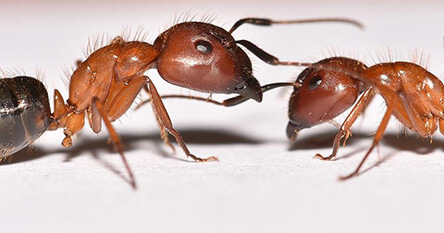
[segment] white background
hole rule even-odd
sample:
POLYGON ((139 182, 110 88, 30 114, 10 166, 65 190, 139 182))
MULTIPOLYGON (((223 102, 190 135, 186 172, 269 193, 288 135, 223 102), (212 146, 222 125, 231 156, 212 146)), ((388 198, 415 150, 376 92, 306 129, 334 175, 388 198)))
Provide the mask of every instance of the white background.
MULTIPOLYGON (((325 162, 311 159, 315 153, 329 154, 336 127, 326 124, 302 132, 296 144, 291 147, 285 135, 289 89, 267 93, 262 105, 251 101, 232 109, 183 100, 166 100, 165 104, 176 127, 182 133, 192 152, 202 157, 217 155, 221 161, 217 163, 190 163, 179 149, 174 153, 160 141, 157 126, 150 108, 129 112, 114 124, 126 146, 126 154, 140 187, 134 192, 125 180, 126 174, 120 159, 107 143, 107 131, 95 136, 87 126, 75 141, 75 147, 68 149, 61 147, 62 131, 48 132, 31 148, 15 155, 12 164, 0 164, 0 232, 326 232, 443 232, 444 178, 443 136, 436 134, 432 144, 412 134, 405 138, 396 119, 391 121, 380 148, 380 155, 373 153, 360 176, 346 182, 338 182, 337 177, 348 173, 355 168, 369 146, 385 109, 384 103, 380 97, 371 105, 364 118, 356 123, 347 147, 340 149, 338 162, 325 162)), ((198 17, 208 14, 215 15, 214 23, 227 29, 239 18, 253 16, 280 19, 331 17, 347 17, 361 21, 365 26, 364 30, 342 24, 317 24, 267 27, 243 26, 234 33, 235 38, 249 40, 284 60, 315 61, 332 55, 347 55, 361 60, 370 65, 387 60, 409 60, 415 49, 431 57, 427 68, 441 78, 444 73, 443 27, 444 17, 444 3, 336 3, 320 2, 312 3, 230 2, 156 3, 152 2, 108 3, 102 1, 94 3, 84 2, 4 3, 0 6, 0 66, 15 73, 34 75, 36 70, 45 71, 43 76, 51 97, 54 88, 58 88, 67 97, 64 69, 74 66, 76 60, 84 58, 81 48, 86 46, 88 40, 104 33, 112 37, 128 27, 135 31, 141 25, 148 33, 147 41, 152 42, 159 33, 171 25, 175 17, 187 12, 198 17)), ((294 80, 302 69, 289 67, 271 67, 252 57, 256 77, 263 83, 294 80)), ((167 84, 153 71, 148 71, 161 94, 173 93, 200 94, 167 84)), ((214 95, 214 99, 224 99, 225 95, 214 95)))

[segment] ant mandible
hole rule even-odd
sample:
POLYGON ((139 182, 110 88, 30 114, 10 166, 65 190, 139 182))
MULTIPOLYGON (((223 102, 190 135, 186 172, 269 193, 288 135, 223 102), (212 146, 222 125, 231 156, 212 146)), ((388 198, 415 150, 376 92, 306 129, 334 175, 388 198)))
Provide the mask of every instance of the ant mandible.
POLYGON ((216 93, 237 93, 246 99, 262 100, 262 89, 252 73, 251 61, 246 54, 237 44, 241 45, 266 62, 273 65, 302 65, 294 62, 282 62, 246 40, 234 40, 231 33, 243 24, 248 23, 258 25, 322 22, 344 22, 362 26, 353 20, 341 19, 290 20, 280 21, 258 18, 247 18, 237 21, 228 32, 221 28, 208 23, 198 22, 186 22, 175 25, 158 36, 153 45, 139 41, 125 41, 120 37, 116 37, 111 44, 94 51, 72 74, 69 85, 69 99, 65 102, 60 93, 56 89, 54 96, 54 111, 51 117, 51 131, 63 127, 65 136, 62 145, 66 147, 73 146, 72 137, 84 127, 85 114, 93 131, 98 134, 101 130, 102 119, 109 132, 111 140, 122 159, 128 173, 132 187, 136 189, 136 183, 132 172, 124 155, 121 141, 111 124, 126 112, 140 91, 144 89, 148 94, 161 131, 161 135, 165 143, 171 146, 166 136, 169 132, 175 139, 186 155, 196 161, 217 161, 217 157, 200 158, 190 153, 180 133, 174 128, 163 103, 151 79, 143 74, 149 69, 157 69, 161 77, 172 84, 203 92, 216 93))
MULTIPOLYGON (((332 57, 313 63, 299 75, 294 83, 272 83, 262 87, 263 92, 282 86, 293 86, 294 90, 290 97, 288 114, 290 119, 287 128, 287 137, 294 142, 300 131, 322 123, 329 122, 353 106, 351 111, 342 124, 334 139, 332 154, 327 157, 317 154, 313 157, 324 160, 331 160, 336 158, 342 138, 344 145, 351 134, 351 128, 355 121, 378 92, 383 97, 387 105, 387 109, 377 130, 371 146, 355 170, 347 176, 340 176, 341 181, 358 175, 361 168, 373 150, 379 143, 383 136, 391 116, 399 120, 403 125, 423 138, 430 137, 439 128, 440 132, 444 135, 444 85, 437 77, 419 65, 408 62, 399 62, 381 63, 368 67, 363 63, 353 59, 344 57, 332 57)), ((232 106, 247 100, 239 95, 223 102, 205 101, 225 106, 232 106)), ((164 98, 178 97, 185 98, 179 95, 169 95, 164 98)), ((188 96, 189 99, 205 100, 201 98, 188 96)))

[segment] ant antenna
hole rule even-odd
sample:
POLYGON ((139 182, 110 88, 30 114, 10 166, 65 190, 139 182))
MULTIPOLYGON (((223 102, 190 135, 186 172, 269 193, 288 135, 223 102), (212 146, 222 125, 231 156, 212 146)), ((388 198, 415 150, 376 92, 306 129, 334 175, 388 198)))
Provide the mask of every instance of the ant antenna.
POLYGON ((239 40, 235 42, 243 46, 263 61, 271 65, 282 65, 303 66, 310 66, 313 64, 311 63, 295 62, 285 61, 281 61, 276 57, 268 53, 251 42, 246 40, 239 40))
POLYGON ((274 24, 295 24, 310 23, 331 22, 337 22, 348 23, 356 26, 362 29, 364 26, 359 22, 355 20, 343 18, 323 18, 313 19, 291 20, 275 20, 264 18, 244 18, 239 20, 232 26, 232 27, 229 31, 230 34, 234 32, 237 28, 246 23, 261 26, 270 26, 274 24))

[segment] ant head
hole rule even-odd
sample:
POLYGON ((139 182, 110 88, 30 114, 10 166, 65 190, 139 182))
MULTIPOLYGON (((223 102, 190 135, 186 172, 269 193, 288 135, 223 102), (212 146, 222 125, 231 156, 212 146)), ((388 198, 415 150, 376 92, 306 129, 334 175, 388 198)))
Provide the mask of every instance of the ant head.
POLYGON ((345 111, 353 105, 363 87, 361 82, 353 77, 363 72, 366 68, 364 64, 352 59, 340 57, 333 57, 315 63, 310 67, 305 69, 298 77, 296 81, 300 85, 296 87, 290 98, 289 107, 289 116, 290 120, 287 127, 287 136, 294 141, 300 130, 311 127, 318 124, 330 121, 345 111))
POLYGON ((252 76, 252 70, 251 61, 243 50, 237 46, 236 42, 230 33, 219 27, 207 23, 195 22, 186 22, 174 26, 162 33, 154 42, 154 46, 158 48, 161 53, 157 61, 157 68, 160 75, 167 81, 173 84, 199 91, 215 93, 236 93, 246 97, 251 98, 259 102, 262 100, 262 93, 259 82, 252 76))

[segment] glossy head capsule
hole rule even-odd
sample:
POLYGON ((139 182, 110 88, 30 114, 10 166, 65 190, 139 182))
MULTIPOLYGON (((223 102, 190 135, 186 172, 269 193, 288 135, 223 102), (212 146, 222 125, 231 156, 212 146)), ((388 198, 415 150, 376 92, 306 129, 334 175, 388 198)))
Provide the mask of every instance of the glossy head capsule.
POLYGON ((0 159, 5 158, 30 144, 35 140, 48 128, 50 121, 50 110, 47 91, 43 84, 35 78, 23 76, 18 76, 20 77, 0 79, 0 127, 1 131, 0 138, 0 159))
POLYGON ((195 90, 214 93, 237 93, 258 101, 262 101, 262 94, 259 83, 252 75, 252 67, 251 62, 246 54, 236 43, 231 34, 219 27, 210 24, 199 22, 186 22, 174 26, 162 33, 155 41, 154 46, 159 49, 161 53, 156 63, 159 74, 167 81, 173 84, 188 88, 195 90))
POLYGON ((294 140, 299 131, 305 128, 309 128, 315 125, 330 121, 345 111, 353 105, 363 89, 363 85, 360 81, 353 77, 353 74, 363 72, 367 67, 362 63, 352 59, 339 57, 334 57, 317 62, 311 67, 305 69, 298 77, 296 81, 300 85, 294 89, 289 102, 289 123, 287 127, 287 136, 294 140), (334 67, 336 69, 321 69, 322 66, 334 67), (343 71, 350 71, 348 73, 343 71))

